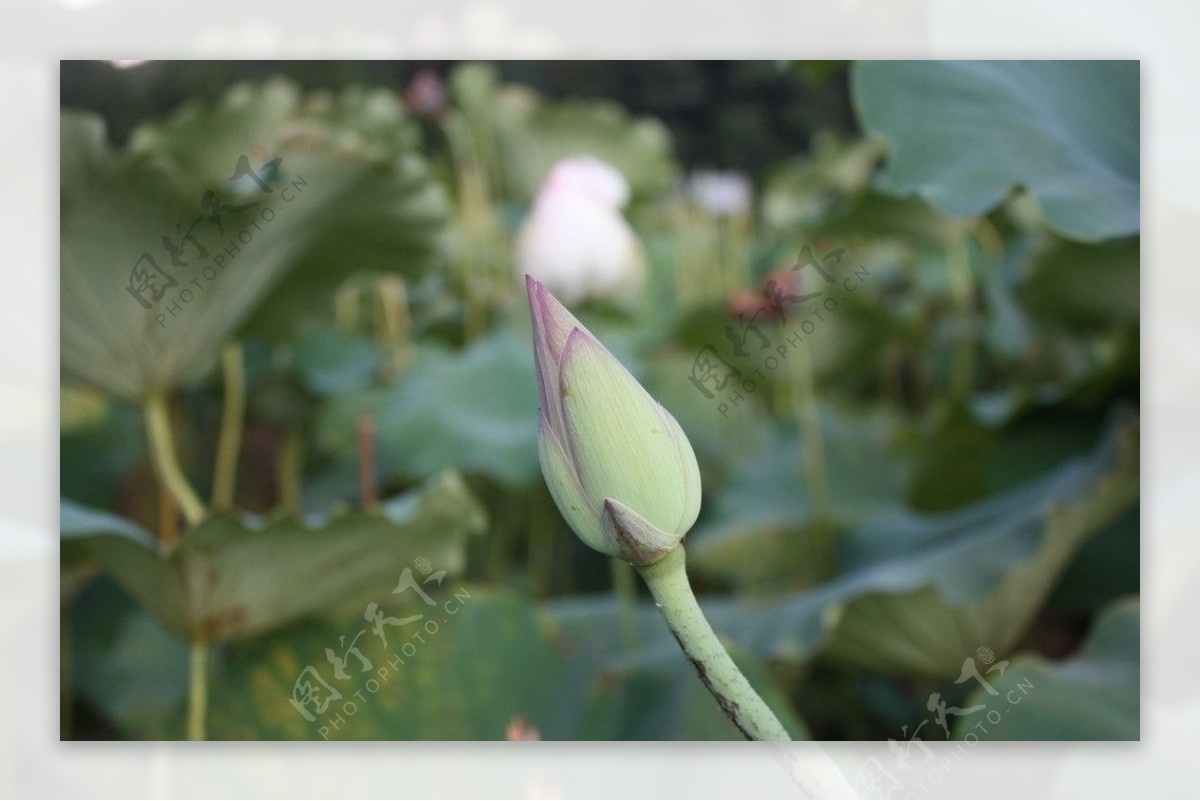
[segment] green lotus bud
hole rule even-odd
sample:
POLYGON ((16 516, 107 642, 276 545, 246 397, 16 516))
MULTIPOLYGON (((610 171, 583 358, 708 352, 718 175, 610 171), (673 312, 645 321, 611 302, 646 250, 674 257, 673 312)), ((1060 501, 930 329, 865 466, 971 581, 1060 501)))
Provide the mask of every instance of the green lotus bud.
POLYGON ((539 451, 542 469, 555 503, 575 533, 593 549, 639 566, 655 563, 679 544, 698 516, 701 494, 700 474, 693 449, 676 421, 590 332, 538 282, 526 276, 533 326, 534 351, 540 392, 539 451))
POLYGON ((555 503, 575 533, 593 549, 636 565, 684 654, 726 715, 748 739, 789 740, 787 730, 738 669, 702 613, 687 578, 682 540, 698 516, 701 492, 699 468, 691 445, 673 417, 642 388, 627 370, 543 286, 527 275, 526 281, 533 323, 534 352, 540 391, 539 450, 542 469, 555 503))

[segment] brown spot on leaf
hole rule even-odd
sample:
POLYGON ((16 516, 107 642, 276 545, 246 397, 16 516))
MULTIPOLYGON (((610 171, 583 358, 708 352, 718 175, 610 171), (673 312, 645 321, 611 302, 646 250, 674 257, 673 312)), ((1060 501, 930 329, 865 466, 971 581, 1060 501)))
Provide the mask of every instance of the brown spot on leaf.
POLYGON ((199 628, 205 639, 209 641, 219 639, 224 635, 244 625, 248 617, 248 610, 243 606, 236 606, 215 613, 200 621, 199 628))

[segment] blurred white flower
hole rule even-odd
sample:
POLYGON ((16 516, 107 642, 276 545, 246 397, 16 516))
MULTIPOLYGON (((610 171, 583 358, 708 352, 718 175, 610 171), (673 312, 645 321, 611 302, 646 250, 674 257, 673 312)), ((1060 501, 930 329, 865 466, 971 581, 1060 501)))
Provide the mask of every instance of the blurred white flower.
POLYGON ((630 189, 624 177, 610 165, 593 157, 573 157, 557 163, 540 187, 531 212, 518 233, 516 259, 519 272, 531 276, 570 305, 588 298, 630 302, 636 297, 644 282, 645 260, 640 242, 620 211, 629 200, 630 189))
POLYGON ((751 182, 745 174, 735 171, 698 171, 692 175, 688 182, 687 194, 696 205, 707 213, 717 217, 732 216, 747 212, 751 204, 751 182))

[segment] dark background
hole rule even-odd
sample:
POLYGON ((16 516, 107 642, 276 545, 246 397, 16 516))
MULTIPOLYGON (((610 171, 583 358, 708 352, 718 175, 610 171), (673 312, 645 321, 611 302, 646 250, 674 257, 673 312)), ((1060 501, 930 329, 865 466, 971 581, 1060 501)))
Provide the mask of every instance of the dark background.
MULTIPOLYGON (((636 114, 656 116, 670 129, 678 158, 685 169, 704 168, 738 169, 759 180, 768 168, 807 150, 810 137, 816 130, 856 131, 849 100, 845 62, 806 62, 799 70, 784 62, 683 61, 495 61, 503 81, 530 84, 550 98, 608 98, 636 114)), ((115 143, 122 144, 139 121, 164 116, 188 100, 215 101, 232 84, 284 75, 307 89, 335 89, 354 84, 385 86, 402 91, 417 71, 426 67, 445 77, 458 61, 355 62, 295 61, 208 62, 168 61, 147 62, 134 69, 120 69, 105 61, 63 61, 61 67, 61 106, 97 112, 106 118, 115 143)))

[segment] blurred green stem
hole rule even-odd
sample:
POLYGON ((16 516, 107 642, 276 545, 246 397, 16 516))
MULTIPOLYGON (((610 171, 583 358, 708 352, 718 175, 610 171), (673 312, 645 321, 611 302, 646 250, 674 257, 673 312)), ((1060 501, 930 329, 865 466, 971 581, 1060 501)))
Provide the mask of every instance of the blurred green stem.
POLYGON ((294 427, 288 429, 284 434, 277 458, 277 481, 279 492, 279 504, 282 509, 293 514, 299 514, 301 509, 302 462, 303 442, 301 431, 294 427))
POLYGON ((411 359, 413 347, 411 339, 411 319, 406 284, 401 276, 380 276, 375 286, 380 308, 380 324, 377 328, 376 335, 388 356, 381 366, 380 372, 384 380, 390 381, 401 373, 411 359))
POLYGON ((221 355, 224 383, 224 402, 214 470, 212 505, 213 511, 228 511, 233 505, 238 459, 243 430, 246 398, 245 393, 244 359, 241 345, 237 341, 225 345, 221 355))
POLYGON ((634 566, 622 560, 614 558, 610 561, 614 592, 617 597, 624 648, 629 652, 633 652, 638 646, 637 619, 637 593, 634 566))
POLYGON ((145 398, 145 413, 151 456, 160 481, 166 486, 179 505, 190 526, 199 523, 204 517, 204 507, 198 496, 185 477, 179 464, 170 425, 168 402, 164 391, 155 391, 145 398))
POLYGON ((505 245, 496 241, 497 222, 494 216, 489 168, 495 162, 495 176, 499 176, 499 162, 490 158, 490 135, 479 130, 472 115, 464 114, 447 121, 444 129, 454 171, 457 192, 456 205, 461 238, 459 256, 454 262, 463 303, 463 333, 465 342, 471 342, 486 330, 488 311, 487 303, 493 280, 489 255, 505 245))
POLYGON ((349 332, 356 332, 359 324, 361 297, 361 279, 352 279, 342 283, 335 294, 334 303, 334 316, 335 324, 342 330, 349 332))
POLYGON ((360 507, 364 510, 373 510, 378 506, 377 471, 375 453, 375 425, 374 418, 369 415, 362 415, 358 423, 358 458, 360 493, 360 507))
POLYGON ((811 355, 805 346, 796 349, 793 359, 795 384, 794 411, 802 439, 802 454, 805 476, 812 507, 811 519, 814 557, 818 581, 828 578, 836 572, 836 548, 833 539, 833 513, 829 487, 827 462, 820 417, 815 372, 811 355))
POLYGON ((193 640, 190 647, 190 664, 187 723, 187 739, 191 741, 202 741, 206 739, 206 719, 207 709, 209 646, 202 640, 193 640))
POLYGON ((158 495, 159 509, 159 523, 158 536, 161 547, 169 549, 177 545, 179 533, 179 508, 175 498, 165 484, 160 483, 158 495))
POLYGON ((959 329, 954 353, 951 377, 951 400, 964 402, 969 396, 973 379, 975 340, 973 332, 974 314, 974 284, 970 264, 969 241, 969 228, 965 225, 956 228, 946 248, 946 259, 950 289, 959 319, 959 329))
POLYGON ((679 545, 657 562, 637 568, 643 577, 660 607, 668 625, 701 680, 716 699, 722 710, 748 740, 787 741, 791 739, 783 725, 746 679, 723 646, 701 611, 686 575, 684 547, 679 545))

